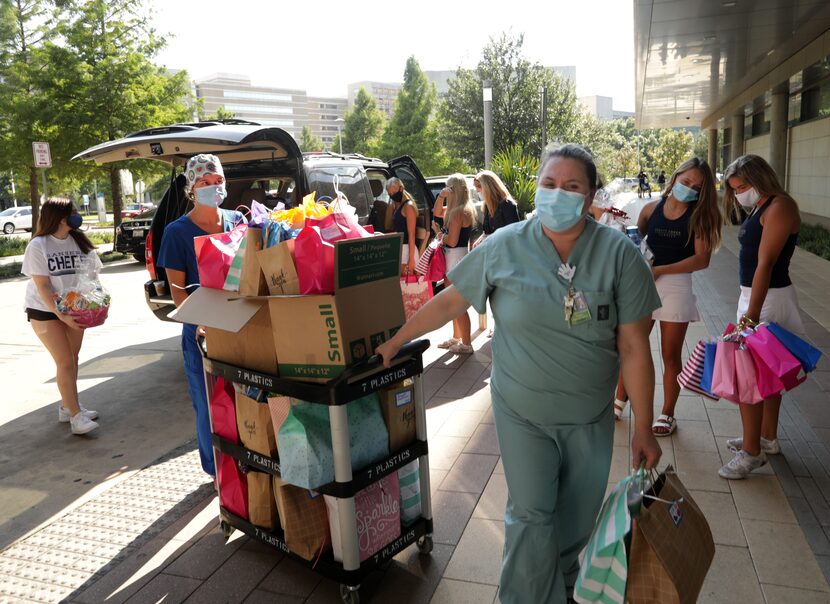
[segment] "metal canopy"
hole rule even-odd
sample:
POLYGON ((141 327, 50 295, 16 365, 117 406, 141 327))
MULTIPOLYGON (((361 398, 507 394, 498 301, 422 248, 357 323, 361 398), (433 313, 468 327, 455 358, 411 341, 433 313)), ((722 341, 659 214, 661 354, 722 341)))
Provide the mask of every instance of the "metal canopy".
POLYGON ((639 128, 697 126, 707 119, 720 118, 718 110, 744 92, 806 45, 830 29, 830 0, 634 0, 636 107, 636 119, 639 128))

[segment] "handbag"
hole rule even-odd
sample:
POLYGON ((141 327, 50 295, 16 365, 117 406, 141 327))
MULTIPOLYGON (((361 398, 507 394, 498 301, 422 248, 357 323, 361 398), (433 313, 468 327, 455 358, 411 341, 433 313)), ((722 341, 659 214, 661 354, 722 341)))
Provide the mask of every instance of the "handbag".
POLYGON ((716 348, 716 353, 713 371, 712 382, 712 390, 713 394, 734 402, 738 402, 738 395, 736 379, 734 354, 738 347, 738 343, 732 341, 718 340, 716 348))
POLYGON ((429 266, 432 258, 436 250, 441 244, 441 238, 437 238, 430 242, 426 249, 417 262, 415 270, 417 274, 426 276, 429 270, 429 266))
POLYGON ((240 224, 230 231, 194 237, 194 246, 196 254, 200 286, 216 289, 223 289, 229 270, 248 228, 248 224, 240 224))
POLYGON ((710 528, 703 514, 672 468, 668 466, 665 471, 658 475, 651 488, 644 494, 632 536, 626 596, 630 604, 651 604, 655 602, 671 604, 694 604, 697 600, 707 573, 715 554, 715 546, 710 528))
POLYGON ((787 349, 773 334, 766 325, 761 325, 746 337, 746 345, 759 365, 765 365, 783 383, 785 390, 791 390, 806 380, 806 375, 800 361, 790 353, 787 349))
POLYGON ((400 278, 400 284, 401 288, 406 320, 409 321, 429 300, 432 296, 432 291, 431 282, 423 277, 411 276, 400 278))
POLYGON ((439 244, 432 255, 426 277, 430 282, 435 282, 443 280, 446 274, 446 260, 443 245, 439 244))
MULTIPOLYGON (((706 341, 702 340, 697 343, 681 372, 677 377, 678 384, 683 388, 691 391, 713 400, 718 400, 719 397, 713 394, 709 388, 704 388, 702 384, 704 376, 704 368, 706 341)), ((709 382, 711 389, 711 376, 709 382)))
POLYGON ((750 352, 744 348, 739 347, 734 353, 736 379, 738 398, 738 402, 744 404, 755 404, 763 401, 765 397, 760 394, 754 361, 750 352))
POLYGON ((790 353, 800 361, 805 372, 810 372, 816 369, 818 363, 823 353, 806 341, 780 326, 775 323, 769 323, 766 328, 785 346, 790 353))

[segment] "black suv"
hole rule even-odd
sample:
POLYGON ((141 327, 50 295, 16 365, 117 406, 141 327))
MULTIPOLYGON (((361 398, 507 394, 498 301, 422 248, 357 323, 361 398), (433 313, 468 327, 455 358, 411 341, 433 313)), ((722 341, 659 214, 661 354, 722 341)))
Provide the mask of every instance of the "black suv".
POLYGON ((372 224, 377 231, 389 230, 388 197, 385 188, 386 181, 393 176, 400 178, 419 206, 418 239, 424 247, 430 236, 429 226, 434 199, 421 173, 411 158, 404 156, 387 162, 354 154, 342 155, 328 152, 303 154, 290 134, 281 129, 241 120, 218 121, 178 124, 136 132, 118 140, 103 143, 79 153, 73 159, 92 160, 99 164, 134 159, 155 159, 172 165, 170 186, 159 203, 147 235, 145 253, 150 279, 144 284, 145 297, 149 307, 163 321, 173 307, 164 269, 155 264, 165 226, 188 211, 190 202, 184 194, 185 180, 182 170, 189 158, 200 153, 215 154, 220 160, 224 170, 228 195, 221 207, 232 209, 255 200, 272 207, 281 202, 291 208, 310 192, 316 192, 317 198, 335 196, 335 182, 356 209, 360 224, 372 224), (163 282, 163 286, 156 288, 154 282, 163 282))

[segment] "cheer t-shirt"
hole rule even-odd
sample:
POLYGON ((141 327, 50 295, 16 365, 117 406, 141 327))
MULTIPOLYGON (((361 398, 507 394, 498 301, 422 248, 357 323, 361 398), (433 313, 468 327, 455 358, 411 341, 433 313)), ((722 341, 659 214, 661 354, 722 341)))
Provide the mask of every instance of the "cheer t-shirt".
MULTIPOLYGON (((28 277, 37 276, 49 276, 52 291, 57 293, 73 289, 78 283, 79 276, 84 275, 96 276, 103 265, 94 250, 84 255, 71 235, 62 240, 51 235, 34 237, 26 247, 21 272, 28 277)), ((30 280, 27 286, 25 297, 25 308, 51 312, 49 306, 40 298, 34 280, 30 280)))

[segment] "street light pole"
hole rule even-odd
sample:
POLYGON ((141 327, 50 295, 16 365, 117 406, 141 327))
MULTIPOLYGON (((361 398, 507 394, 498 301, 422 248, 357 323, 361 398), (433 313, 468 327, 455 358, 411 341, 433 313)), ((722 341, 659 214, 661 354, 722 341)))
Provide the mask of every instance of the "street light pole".
POLYGON ((338 117, 335 121, 336 125, 337 123, 338 133, 339 152, 341 155, 343 154, 342 145, 341 124, 345 124, 345 119, 338 117))
POLYGON ((540 111, 541 115, 540 118, 541 124, 541 149, 544 150, 547 145, 547 85, 540 85, 541 103, 540 111))
POLYGON ((492 89, 490 80, 484 80, 483 85, 484 124, 485 166, 488 170, 491 166, 493 151, 493 138, 492 115, 492 89))

